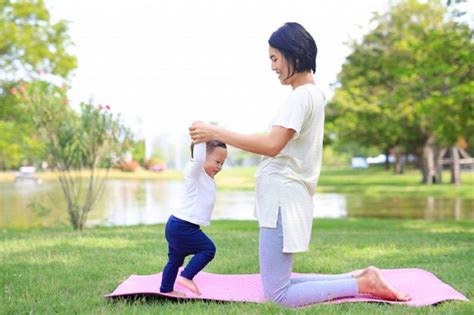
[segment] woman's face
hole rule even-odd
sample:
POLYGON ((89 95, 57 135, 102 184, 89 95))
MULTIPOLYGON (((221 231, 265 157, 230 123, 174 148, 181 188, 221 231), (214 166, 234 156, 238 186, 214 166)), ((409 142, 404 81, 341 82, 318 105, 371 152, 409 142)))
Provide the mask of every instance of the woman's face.
POLYGON ((278 77, 278 78, 283 85, 290 85, 293 78, 293 76, 287 79, 289 72, 288 62, 287 61, 283 54, 277 49, 273 47, 269 46, 269 56, 271 60, 271 69, 277 73, 278 77))

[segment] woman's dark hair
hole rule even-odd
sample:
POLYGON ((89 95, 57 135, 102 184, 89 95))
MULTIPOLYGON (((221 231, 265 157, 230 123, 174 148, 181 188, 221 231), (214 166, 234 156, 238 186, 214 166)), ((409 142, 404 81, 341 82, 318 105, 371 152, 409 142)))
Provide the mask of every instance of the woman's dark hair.
POLYGON ((316 71, 316 65, 317 47, 314 39, 300 24, 292 22, 288 22, 273 32, 268 41, 270 46, 279 50, 283 55, 287 61, 289 66, 287 79, 294 75, 294 72, 301 73, 311 69, 314 74, 316 71))
MULTIPOLYGON (((228 149, 227 148, 226 144, 220 141, 216 140, 212 140, 207 142, 206 143, 206 154, 209 154, 213 152, 216 147, 220 147, 226 149, 228 149)), ((193 153, 194 143, 191 143, 190 149, 191 151, 191 156, 193 159, 193 153)))

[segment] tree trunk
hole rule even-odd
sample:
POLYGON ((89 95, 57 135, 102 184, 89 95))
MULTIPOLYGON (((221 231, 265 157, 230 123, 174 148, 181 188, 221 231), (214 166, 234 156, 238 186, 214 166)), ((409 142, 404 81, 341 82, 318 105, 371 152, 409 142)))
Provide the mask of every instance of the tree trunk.
POLYGON ((436 173, 437 164, 437 159, 435 159, 435 141, 433 136, 430 136, 426 142, 423 149, 423 156, 422 161, 423 181, 421 182, 428 184, 439 183, 439 179, 436 173))
POLYGON ((389 170, 390 168, 390 164, 389 159, 390 151, 391 150, 387 149, 385 151, 386 160, 385 161, 385 170, 389 170))
POLYGON ((403 158, 400 152, 400 148, 398 145, 394 147, 392 152, 395 157, 394 170, 395 174, 403 174, 404 171, 403 166, 403 158))
POLYGON ((441 149, 438 155, 436 166, 436 175, 439 180, 439 183, 442 183, 442 174, 444 162, 444 157, 447 150, 448 149, 444 148, 442 149, 441 149))
POLYGON ((451 168, 450 166, 451 172, 451 183, 455 185, 460 185, 461 183, 460 170, 460 162, 459 151, 457 147, 452 147, 450 148, 451 152, 451 168))

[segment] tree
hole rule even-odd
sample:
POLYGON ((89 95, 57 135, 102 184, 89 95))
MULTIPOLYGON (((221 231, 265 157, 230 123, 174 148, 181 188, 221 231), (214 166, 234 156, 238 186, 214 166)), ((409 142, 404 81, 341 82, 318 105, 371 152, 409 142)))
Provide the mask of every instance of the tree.
POLYGON ((453 146, 461 137, 465 137, 473 132, 473 115, 471 97, 473 82, 473 53, 472 32, 467 25, 459 23, 447 18, 446 9, 437 1, 422 3, 415 0, 400 1, 384 15, 375 15, 373 20, 375 27, 359 42, 352 43, 353 52, 349 56, 338 77, 339 85, 329 107, 329 115, 338 136, 346 141, 355 141, 364 145, 375 145, 385 151, 389 148, 395 148, 399 151, 417 154, 422 162, 423 183, 431 183, 436 176, 436 146, 453 146))
POLYGON ((0 155, 0 168, 11 167, 16 167, 25 159, 34 160, 41 146, 33 131, 33 126, 29 125, 18 109, 16 100, 10 96, 9 90, 21 80, 31 80, 43 76, 54 76, 66 79, 77 66, 76 58, 67 51, 72 44, 69 37, 67 24, 64 19, 52 24, 49 13, 43 0, 20 0, 14 1, 0 0, 0 66, 1 70, 0 75, 0 129, 7 132, 0 132, 0 145, 3 149, 0 155))
POLYGON ((0 93, 0 170, 17 168, 25 161, 33 162, 33 161, 43 157, 43 145, 36 136, 35 129, 29 122, 27 117, 22 114, 17 100, 10 92, 13 85, 9 84, 4 89, 5 93, 0 93))
POLYGON ((136 140, 133 145, 132 150, 132 156, 133 160, 138 161, 138 162, 140 165, 144 165, 145 163, 145 140, 143 139, 139 140, 136 140))
POLYGON ((52 24, 49 13, 43 0, 20 0, 14 1, 2 0, 0 4, 0 66, 5 72, 2 80, 16 81, 26 75, 41 72, 52 74, 65 78, 69 75, 70 71, 76 68, 76 58, 70 54, 67 50, 72 43, 68 34, 67 24, 64 19, 52 24))
POLYGON ((57 174, 67 203, 67 209, 73 229, 82 230, 85 224, 89 213, 103 191, 106 178, 111 167, 116 163, 131 144, 131 135, 128 129, 109 110, 109 106, 104 107, 81 103, 79 113, 70 108, 67 103, 66 88, 53 85, 45 81, 38 81, 30 83, 24 83, 18 88, 12 89, 12 93, 16 96, 20 103, 24 115, 30 118, 31 124, 36 127, 38 136, 44 144, 47 152, 51 159, 50 165, 57 174), (105 170, 99 172, 99 166, 105 170))

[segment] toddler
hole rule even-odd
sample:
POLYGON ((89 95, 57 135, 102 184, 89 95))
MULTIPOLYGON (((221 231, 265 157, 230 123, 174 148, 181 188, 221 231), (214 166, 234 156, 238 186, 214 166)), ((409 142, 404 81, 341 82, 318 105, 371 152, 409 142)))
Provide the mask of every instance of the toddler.
POLYGON ((191 159, 187 164, 184 171, 185 181, 185 191, 180 205, 167 222, 165 230, 165 235, 168 242, 168 262, 164 268, 160 292, 184 297, 184 292, 174 291, 174 285, 175 281, 198 295, 201 294, 193 280, 194 276, 206 266, 215 256, 216 248, 211 239, 199 227, 209 225, 211 216, 215 201, 216 188, 214 177, 221 169, 227 156, 227 148, 225 143, 213 140, 208 142, 191 145, 191 159), (178 277, 178 270, 183 264, 185 256, 194 255, 185 268, 178 277))

